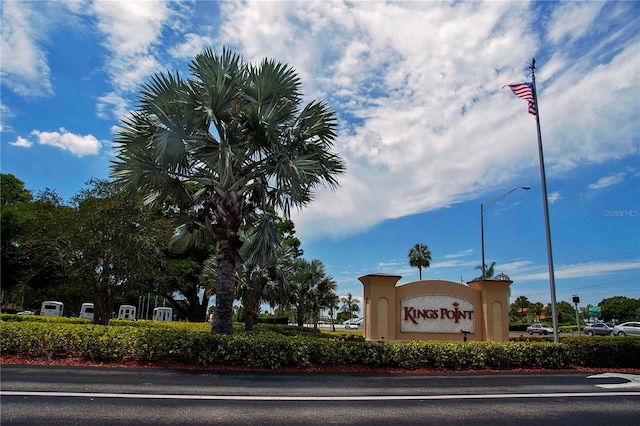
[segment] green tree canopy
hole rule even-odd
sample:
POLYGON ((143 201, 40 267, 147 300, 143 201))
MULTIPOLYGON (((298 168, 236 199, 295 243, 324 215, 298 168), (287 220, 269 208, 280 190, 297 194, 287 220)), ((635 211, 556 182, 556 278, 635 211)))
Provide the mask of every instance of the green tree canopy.
POLYGON ((623 296, 617 296, 604 299, 597 305, 601 308, 601 317, 607 320, 615 320, 618 322, 634 321, 640 319, 640 299, 631 298, 623 296))
POLYGON ((158 225, 158 217, 157 212, 144 208, 141 197, 126 198, 115 183, 93 179, 88 188, 82 190, 74 199, 77 206, 77 211, 73 226, 69 230, 69 248, 68 259, 75 271, 74 278, 94 289, 94 323, 107 324, 112 315, 117 297, 132 289, 142 291, 144 285, 150 281, 158 268, 164 268, 162 251, 167 245, 171 237, 171 230, 158 225))

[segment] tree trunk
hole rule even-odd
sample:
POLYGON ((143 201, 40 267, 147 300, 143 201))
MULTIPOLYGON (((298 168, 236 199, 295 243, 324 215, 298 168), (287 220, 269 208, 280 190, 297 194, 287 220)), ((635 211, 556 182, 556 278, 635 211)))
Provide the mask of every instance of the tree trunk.
POLYGON ((101 283, 97 283, 94 288, 94 318, 93 323, 99 325, 107 325, 112 317, 112 313, 115 300, 108 288, 105 288, 101 283))
POLYGON ((258 299, 255 294, 252 290, 247 290, 247 296, 244 301, 245 311, 245 331, 252 331, 258 319, 260 306, 259 307, 258 299))
POLYGON ((226 256, 220 252, 218 260, 218 274, 216 290, 216 301, 214 317, 212 329, 212 334, 231 334, 233 331, 232 323, 233 319, 233 308, 236 266, 235 262, 230 256, 226 256))
POLYGON ((302 328, 304 325, 304 321, 306 316, 306 312, 300 307, 299 306, 296 313, 297 317, 297 323, 298 327, 302 328))

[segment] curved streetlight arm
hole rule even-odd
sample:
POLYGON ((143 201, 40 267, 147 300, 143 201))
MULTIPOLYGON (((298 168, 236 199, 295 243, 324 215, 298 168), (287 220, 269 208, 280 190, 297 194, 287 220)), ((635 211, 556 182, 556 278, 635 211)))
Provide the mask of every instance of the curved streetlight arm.
POLYGON ((481 261, 482 271, 482 280, 485 280, 486 275, 485 253, 484 248, 484 228, 483 221, 484 223, 483 215, 485 210, 492 206, 506 197, 518 189, 528 190, 531 188, 528 186, 518 186, 494 199, 480 205, 481 231, 481 247, 482 257, 481 261))
POLYGON ((482 204, 481 205, 483 209, 484 210, 485 210, 492 206, 506 197, 518 189, 528 190, 531 188, 528 186, 518 186, 494 199, 486 203, 482 204))

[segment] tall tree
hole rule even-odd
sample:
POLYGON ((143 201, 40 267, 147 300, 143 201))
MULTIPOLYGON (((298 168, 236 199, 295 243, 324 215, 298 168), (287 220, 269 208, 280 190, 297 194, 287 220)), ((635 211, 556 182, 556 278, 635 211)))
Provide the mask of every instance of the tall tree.
POLYGON ((313 322, 316 329, 319 314, 322 309, 328 308, 336 285, 332 277, 326 274, 324 265, 319 259, 314 259, 310 261, 303 258, 296 258, 293 264, 292 280, 295 283, 293 287, 295 290, 294 303, 296 310, 296 317, 298 326, 303 327, 306 320, 310 317, 313 322))
POLYGON ((336 314, 339 308, 339 303, 340 299, 338 295, 334 293, 329 297, 328 304, 328 311, 330 318, 332 331, 333 331, 337 330, 335 328, 336 314))
POLYGON ((408 254, 409 262, 410 266, 418 268, 419 272, 419 279, 422 280, 422 268, 430 268, 431 257, 431 253, 427 245, 423 244, 417 243, 410 249, 408 254))
POLYGON ((176 253, 165 249, 164 267, 158 271, 151 279, 150 288, 152 292, 165 298, 179 314, 191 322, 202 322, 206 320, 208 305, 213 293, 202 280, 203 264, 206 259, 207 251, 193 248, 186 252, 176 253))
POLYGON ((158 264, 158 259, 162 259, 162 250, 168 243, 171 233, 157 226, 157 217, 154 212, 144 208, 141 198, 125 198, 115 183, 97 180, 92 180, 89 187, 81 191, 75 199, 77 206, 77 214, 70 241, 70 260, 76 272, 77 279, 92 286, 94 293, 94 322, 98 324, 107 324, 112 315, 117 297, 132 289, 140 289, 141 284, 149 281, 155 269, 163 266, 158 264))
POLYGON ((570 303, 566 301, 560 301, 557 305, 558 317, 558 321, 564 323, 568 322, 575 323, 576 313, 574 306, 570 303))
POLYGON ((618 323, 640 319, 640 299, 636 299, 623 296, 615 296, 613 297, 603 299, 598 305, 601 309, 601 317, 607 320, 611 320, 615 319, 618 323))
POLYGON ((530 310, 535 316, 536 320, 539 320, 539 318, 543 311, 544 307, 544 305, 540 302, 535 302, 530 305, 530 310))
POLYGON ((527 297, 522 295, 523 296, 518 296, 515 300, 511 305, 511 308, 512 312, 518 312, 521 317, 524 316, 524 311, 525 309, 529 309, 531 305, 531 303, 527 297))
MULTIPOLYGON (((4 234, 5 226, 9 227, 3 214, 3 239, 8 236, 11 241, 8 253, 12 258, 10 262, 14 280, 2 281, 3 291, 10 290, 13 285, 27 286, 35 290, 43 290, 49 288, 61 289, 68 286, 73 280, 72 276, 75 272, 70 261, 70 240, 73 235, 70 231, 76 223, 74 209, 70 206, 64 204, 62 199, 54 191, 47 189, 37 194, 33 202, 16 204, 5 207, 14 211, 16 215, 12 217, 13 222, 10 227, 16 232, 11 236, 12 232, 4 234)), ((3 271, 3 275, 8 271, 3 271)))
POLYGON ((17 178, 11 174, 0 174, 0 227, 0 252, 1 262, 0 269, 3 292, 3 296, 18 284, 18 279, 17 275, 20 268, 17 256, 17 249, 20 245, 20 239, 25 229, 25 223, 29 215, 28 212, 32 198, 31 192, 24 187, 24 182, 17 178))
POLYGON ((258 320, 261 304, 265 302, 273 302, 283 293, 290 292, 290 280, 294 255, 293 249, 285 245, 278 245, 277 249, 268 257, 256 255, 260 249, 255 244, 255 234, 253 238, 249 238, 242 250, 244 261, 237 270, 237 277, 236 292, 243 304, 245 315, 245 329, 251 332, 258 320))
POLYGON ((340 301, 342 304, 341 311, 349 313, 349 319, 353 318, 354 312, 359 312, 360 308, 357 302, 353 297, 352 293, 347 293, 347 296, 340 299, 340 301))
POLYGON ((208 49, 196 56, 189 66, 191 78, 185 80, 177 73, 156 73, 141 89, 138 108, 124 121, 116 136, 117 154, 111 172, 132 194, 142 187, 148 195, 147 201, 157 203, 171 197, 183 205, 191 206, 188 214, 181 217, 177 237, 195 241, 215 241, 217 252, 216 306, 212 332, 230 334, 232 330, 235 272, 242 259, 240 253, 242 243, 240 231, 243 224, 262 232, 260 218, 271 208, 282 212, 286 219, 292 207, 302 208, 313 200, 313 191, 320 185, 337 186, 337 176, 345 170, 344 159, 331 151, 336 135, 337 117, 325 103, 313 101, 303 106, 299 77, 290 66, 266 58, 258 65, 246 63, 239 55, 225 48, 220 55, 208 49))
POLYGON ((325 309, 330 309, 335 297, 335 292, 337 285, 331 276, 325 275, 315 282, 309 294, 309 309, 313 322, 314 332, 318 333, 318 324, 321 312, 325 309))

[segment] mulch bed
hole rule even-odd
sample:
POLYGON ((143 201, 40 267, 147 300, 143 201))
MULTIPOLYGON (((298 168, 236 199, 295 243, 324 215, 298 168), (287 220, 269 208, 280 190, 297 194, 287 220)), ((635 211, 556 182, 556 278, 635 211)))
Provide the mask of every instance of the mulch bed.
POLYGON ((172 362, 154 362, 150 363, 135 361, 109 362, 96 362, 74 357, 49 359, 43 358, 33 358, 17 355, 10 355, 2 354, 0 358, 0 365, 17 365, 64 366, 114 368, 150 368, 208 371, 252 371, 322 373, 372 373, 405 374, 447 373, 458 372, 466 373, 472 372, 575 372, 593 374, 608 372, 614 372, 632 374, 640 374, 640 368, 596 368, 574 367, 569 369, 553 370, 538 368, 517 368, 497 370, 491 368, 455 371, 451 370, 441 370, 430 368, 411 369, 385 368, 355 365, 312 365, 304 367, 286 367, 275 369, 246 367, 222 364, 205 366, 172 362))

